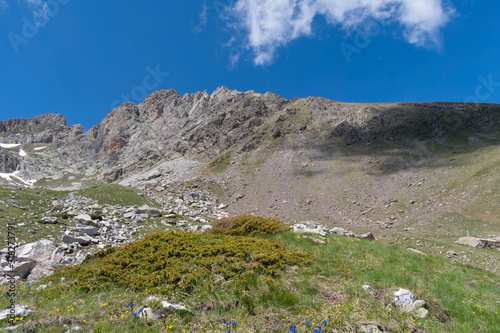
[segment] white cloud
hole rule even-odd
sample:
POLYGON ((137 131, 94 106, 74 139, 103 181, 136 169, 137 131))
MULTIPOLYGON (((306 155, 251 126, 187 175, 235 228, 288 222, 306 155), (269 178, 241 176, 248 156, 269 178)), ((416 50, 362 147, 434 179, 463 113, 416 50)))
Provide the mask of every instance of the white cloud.
POLYGON ((238 0, 230 12, 236 23, 237 27, 246 34, 247 46, 255 52, 254 63, 258 65, 271 63, 278 48, 302 36, 311 36, 313 19, 317 15, 322 15, 330 25, 340 25, 345 30, 353 29, 371 17, 382 21, 395 22, 401 26, 403 35, 408 42, 419 46, 434 45, 439 45, 440 30, 447 24, 454 12, 451 6, 444 4, 442 0, 238 0))

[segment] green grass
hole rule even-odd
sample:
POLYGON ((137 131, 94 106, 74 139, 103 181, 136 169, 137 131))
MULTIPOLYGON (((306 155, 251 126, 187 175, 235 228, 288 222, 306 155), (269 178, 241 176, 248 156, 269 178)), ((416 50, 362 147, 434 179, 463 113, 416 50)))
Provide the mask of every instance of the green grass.
MULTIPOLYGON (((290 231, 262 237, 252 237, 207 235, 163 234, 151 237, 146 243, 137 243, 90 261, 81 266, 96 277, 99 273, 98 265, 107 262, 118 270, 124 260, 130 260, 123 269, 130 269, 130 265, 143 265, 147 271, 147 263, 181 261, 178 266, 170 267, 174 274, 185 272, 184 281, 188 281, 190 273, 203 271, 198 264, 189 266, 187 259, 207 263, 220 257, 221 252, 210 253, 215 237, 226 237, 220 245, 227 244, 226 249, 245 248, 245 256, 239 256, 237 251, 223 253, 225 263, 218 263, 229 271, 238 260, 265 253, 265 244, 284 244, 279 250, 310 254, 316 259, 308 264, 283 266, 277 275, 264 272, 243 275, 239 278, 214 281, 215 275, 199 278, 187 289, 181 282, 177 287, 161 288, 169 284, 157 281, 156 285, 147 286, 145 282, 132 285, 118 283, 128 275, 102 282, 102 286, 89 290, 75 284, 75 272, 83 268, 66 269, 28 288, 26 283, 18 285, 18 301, 31 306, 36 310, 35 314, 23 320, 25 330, 37 332, 65 332, 68 328, 60 327, 62 323, 82 326, 85 332, 227 332, 226 323, 238 322, 230 328, 231 332, 290 332, 290 327, 297 326, 297 332, 311 332, 322 324, 324 332, 355 332, 362 323, 375 323, 389 332, 500 332, 500 305, 496 302, 500 293, 500 277, 471 267, 453 264, 442 258, 410 253, 403 247, 334 236, 326 237, 326 244, 318 244, 290 231), (410 289, 418 298, 426 301, 431 317, 424 319, 413 318, 412 314, 387 306, 393 298, 392 292, 401 288, 410 289), (151 306, 157 314, 161 309, 157 303, 148 304, 145 300, 150 295, 157 295, 171 302, 183 304, 194 312, 190 315, 175 312, 163 313, 159 320, 145 322, 134 317, 133 313, 145 306, 151 306), (173 244, 171 239, 181 239, 179 251, 159 247, 153 252, 154 244, 173 244), (376 296, 371 296, 361 289, 362 284, 369 284, 379 292, 376 296), (46 290, 36 292, 36 287, 42 283, 50 285, 46 290), (186 252, 193 240, 201 245, 186 252), (129 253, 128 257, 119 256, 118 253, 129 253)), ((2 306, 6 307, 8 299, 2 298, 2 306)), ((144 274, 144 280, 149 281, 148 274, 144 274)), ((7 287, 1 286, 0 291, 5 292, 7 287)), ((86 281, 99 282, 89 277, 86 281)))
MULTIPOLYGON (((85 179, 84 175, 80 174, 71 174, 65 173, 62 177, 56 180, 49 178, 45 178, 45 177, 38 180, 35 184, 36 186, 41 187, 55 188, 62 187, 67 187, 72 186, 72 183, 75 183, 84 181, 85 179)), ((30 156, 35 157, 36 154, 31 153, 30 156)))
POLYGON ((230 165, 231 155, 229 152, 218 157, 212 161, 209 165, 211 169, 212 172, 217 173, 221 173, 225 171, 230 165))
POLYGON ((137 190, 119 185, 115 184, 108 185, 99 185, 91 186, 74 192, 76 193, 95 200, 102 205, 106 204, 111 205, 131 206, 138 205, 148 205, 154 207, 158 207, 158 204, 147 198, 138 194, 137 190))

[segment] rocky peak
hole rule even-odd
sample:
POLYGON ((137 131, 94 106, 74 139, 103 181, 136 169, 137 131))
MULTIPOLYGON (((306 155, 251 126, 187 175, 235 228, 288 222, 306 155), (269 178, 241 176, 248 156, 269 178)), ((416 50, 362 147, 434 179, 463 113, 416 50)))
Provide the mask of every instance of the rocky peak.
POLYGON ((0 133, 13 133, 15 134, 19 132, 41 132, 50 128, 61 126, 67 126, 66 118, 62 115, 58 114, 45 114, 29 119, 11 119, 0 122, 0 133))

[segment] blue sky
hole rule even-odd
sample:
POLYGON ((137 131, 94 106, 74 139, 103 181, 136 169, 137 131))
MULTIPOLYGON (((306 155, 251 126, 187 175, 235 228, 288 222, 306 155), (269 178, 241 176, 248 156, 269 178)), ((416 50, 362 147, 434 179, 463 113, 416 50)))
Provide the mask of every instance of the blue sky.
POLYGON ((137 0, 0 0, 0 120, 11 118, 27 118, 46 113, 60 113, 66 116, 70 125, 80 123, 87 129, 98 123, 116 106, 125 101, 138 103, 153 90, 174 89, 183 94, 206 90, 211 94, 219 85, 242 91, 252 90, 262 93, 270 91, 286 98, 317 96, 345 102, 441 101, 500 103, 500 3, 496 1, 454 0, 450 1, 430 0, 189 0, 182 1, 137 0))

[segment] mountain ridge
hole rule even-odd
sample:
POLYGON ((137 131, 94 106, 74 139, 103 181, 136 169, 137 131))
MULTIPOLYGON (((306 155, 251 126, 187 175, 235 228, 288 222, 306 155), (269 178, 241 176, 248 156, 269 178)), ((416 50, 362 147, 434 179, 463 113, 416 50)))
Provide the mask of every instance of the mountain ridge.
MULTIPOLYGON (((341 137, 344 144, 370 145, 376 139, 403 141, 404 136, 422 139, 444 139, 462 130, 494 138, 500 123, 498 105, 491 104, 435 103, 388 103, 366 104, 336 102, 319 97, 297 98, 292 101, 271 93, 259 94, 252 91, 240 92, 219 86, 210 96, 206 91, 181 95, 173 89, 154 92, 140 104, 126 103, 113 110, 97 125, 84 132, 81 125, 68 126, 64 116, 51 114, 43 115, 26 120, 12 119, 0 122, 0 141, 5 144, 42 144, 55 145, 60 154, 49 154, 49 159, 67 167, 74 166, 78 171, 86 170, 86 175, 102 173, 107 181, 115 181, 124 176, 160 161, 185 156, 194 156, 198 159, 212 158, 236 144, 243 144, 241 151, 252 150, 263 140, 274 139, 291 134, 309 134, 331 137, 341 137), (416 123, 414 127, 408 125, 416 123)), ((41 174, 27 159, 20 162, 22 172, 29 177, 39 178, 41 174)))

